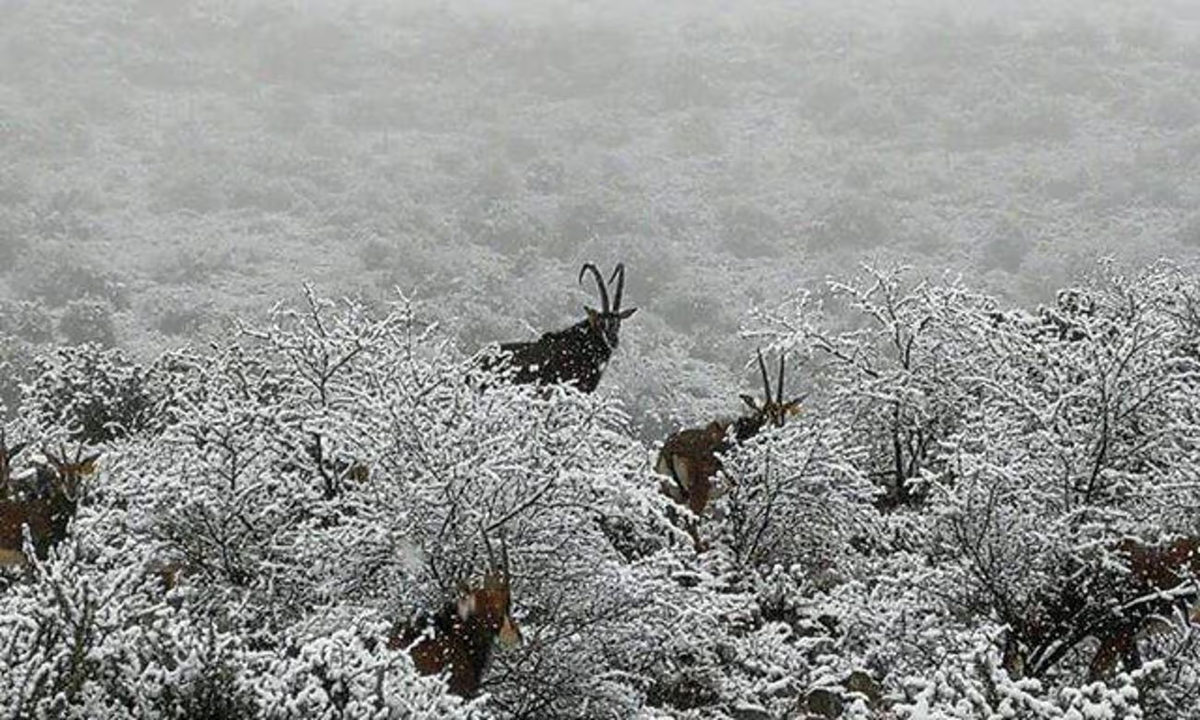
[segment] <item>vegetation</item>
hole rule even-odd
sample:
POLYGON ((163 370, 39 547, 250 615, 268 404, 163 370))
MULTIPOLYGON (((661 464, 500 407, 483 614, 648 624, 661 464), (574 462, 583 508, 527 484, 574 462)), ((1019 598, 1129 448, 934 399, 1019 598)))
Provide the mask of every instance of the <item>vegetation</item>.
POLYGON ((960 284, 916 281, 902 271, 874 271, 828 288, 832 315, 803 293, 755 316, 747 337, 803 362, 812 390, 795 417, 726 447, 712 500, 698 519, 668 498, 618 399, 565 387, 506 384, 402 298, 381 316, 352 301, 333 303, 309 292, 209 352, 168 354, 146 369, 92 345, 46 357, 6 437, 47 444, 91 426, 111 429, 107 436, 73 434, 105 449, 98 474, 88 479, 70 533, 50 557, 8 574, 0 599, 3 712, 14 717, 430 717, 901 717, 1079 717, 1196 718, 1200 662, 1187 620, 1173 615, 1196 598, 1194 556, 1156 548, 1195 546, 1197 390, 1200 285, 1193 274, 1164 264, 1129 278, 1107 268, 1034 314, 960 284), (387 639, 496 567, 488 536, 502 538, 511 611, 525 641, 515 650, 494 653, 477 700, 463 704, 387 639), (110 401, 86 400, 78 377, 110 401))
POLYGON ((0 2, 0 436, 17 446, 0 505, 5 524, 56 496, 73 521, 45 558, 6 546, 0 577, 0 718, 792 718, 1200 719, 1200 656, 1185 606, 1197 598, 1200 294, 1195 255, 1200 244, 1200 13, 1185 2, 934 3, 929 0, 831 0, 738 4, 700 0, 661 3, 473 0, 231 0, 32 2, 0 2), (627 320, 596 392, 512 384, 483 360, 490 342, 524 340, 583 321, 593 290, 575 283, 582 263, 628 267, 627 320), (495 563, 485 538, 500 540, 520 647, 492 654, 478 697, 461 698, 394 642, 430 614, 450 621, 495 563), (754 354, 788 358, 787 395, 804 397, 797 413, 738 439, 706 437, 707 496, 697 516, 665 495, 653 459, 672 432, 735 416, 739 394, 761 384, 754 354), (49 459, 99 452, 98 470, 67 498, 49 459))

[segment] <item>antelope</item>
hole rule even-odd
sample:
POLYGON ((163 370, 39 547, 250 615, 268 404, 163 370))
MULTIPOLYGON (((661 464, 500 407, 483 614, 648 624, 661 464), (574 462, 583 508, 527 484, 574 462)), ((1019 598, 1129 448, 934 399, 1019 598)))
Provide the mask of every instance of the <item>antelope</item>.
MULTIPOLYGON (((679 504, 686 506, 697 519, 702 515, 713 496, 715 478, 722 469, 721 457, 735 445, 746 441, 758 434, 764 426, 782 427, 787 417, 798 411, 802 397, 783 402, 785 361, 782 355, 779 360, 777 385, 774 396, 762 352, 758 351, 757 358, 766 397, 760 406, 751 395, 743 394, 738 397, 750 408, 751 413, 732 420, 726 419, 716 420, 701 428, 686 429, 669 436, 660 450, 655 470, 668 478, 659 485, 662 492, 679 504)), ((694 524, 688 528, 699 548, 699 543, 694 524)))
POLYGON ((1086 638, 1095 638, 1099 644, 1089 666, 1089 679, 1094 681, 1111 672, 1119 658, 1127 671, 1137 670, 1143 662, 1136 642, 1145 633, 1168 628, 1173 610, 1183 610, 1189 622, 1200 620, 1196 603, 1200 598, 1200 535, 1178 539, 1161 546, 1148 545, 1131 537, 1121 541, 1112 550, 1123 566, 1118 569, 1104 568, 1079 580, 1073 578, 1060 589, 1044 592, 1034 602, 1034 612, 1024 613, 1013 621, 1004 648, 1004 662, 1007 670, 1035 676, 1042 674, 1086 638))
POLYGON ((611 305, 607 285, 596 266, 588 262, 581 267, 578 280, 581 284, 586 273, 590 272, 597 282, 601 303, 600 311, 585 305, 587 318, 561 331, 544 333, 537 341, 503 343, 499 347, 499 357, 485 361, 485 367, 510 367, 514 370, 512 378, 516 383, 545 385, 559 383, 573 383, 581 392, 590 393, 597 388, 606 365, 618 345, 621 322, 632 316, 638 308, 620 309, 626 272, 623 263, 618 263, 609 279, 610 284, 615 278, 617 284, 611 305))
POLYGON ((521 642, 520 632, 510 613, 510 580, 507 549, 502 536, 503 565, 497 570, 490 543, 484 536, 489 558, 489 570, 480 589, 462 587, 458 600, 447 603, 434 615, 414 624, 400 624, 390 634, 387 645, 392 649, 408 649, 416 669, 422 674, 431 675, 448 672, 448 690, 462 697, 471 697, 477 693, 490 658, 492 642, 497 641, 503 649, 514 647, 521 642))
POLYGON ((20 501, 10 500, 0 502, 0 567, 24 566, 28 561, 23 549, 24 530, 27 526, 38 557, 44 557, 48 548, 66 538, 68 526, 77 509, 79 486, 82 478, 94 473, 99 453, 80 458, 81 448, 72 462, 67 462, 44 448, 43 452, 49 464, 38 467, 38 479, 49 485, 47 497, 20 501))

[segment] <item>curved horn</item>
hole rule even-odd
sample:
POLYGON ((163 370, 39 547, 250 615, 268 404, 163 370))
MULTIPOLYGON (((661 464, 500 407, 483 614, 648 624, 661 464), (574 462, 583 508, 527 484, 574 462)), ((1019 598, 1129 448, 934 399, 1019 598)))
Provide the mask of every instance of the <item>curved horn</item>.
MULTIPOLYGON (((20 442, 8 447, 5 447, 2 451, 6 459, 10 461, 15 457, 27 446, 31 444, 31 441, 26 441, 24 442, 20 442)), ((0 439, 0 443, 2 443, 3 439, 0 439)))
POLYGON ((773 395, 767 369, 760 349, 757 349, 757 356, 758 362, 765 390, 765 399, 768 404, 771 400, 773 395))
POLYGON ((505 586, 508 587, 510 584, 510 567, 505 534, 502 532, 500 536, 501 542, 501 550, 502 574, 505 586))
POLYGON ((610 284, 615 277, 617 283, 615 293, 613 299, 613 303, 612 312, 616 313, 620 311, 625 279, 625 269, 623 263, 618 263, 609 279, 610 284))
POLYGON ((602 313, 607 314, 611 312, 611 308, 606 285, 601 274, 594 264, 590 263, 585 263, 581 268, 578 280, 581 283, 586 272, 590 270, 595 278, 599 290, 602 306, 602 313))
POLYGON ((482 523, 480 523, 480 528, 481 536, 483 540, 488 557, 489 567, 489 573, 495 573, 496 569, 495 555, 484 527, 482 523))
POLYGON ((785 364, 785 355, 781 354, 779 361, 778 380, 776 390, 777 394, 776 399, 776 404, 781 407, 783 403, 784 384, 785 364))
POLYGON ((44 456, 51 464, 57 468, 59 468, 65 465, 65 461, 60 457, 56 456, 50 449, 48 445, 44 444, 42 446, 42 452, 44 456))

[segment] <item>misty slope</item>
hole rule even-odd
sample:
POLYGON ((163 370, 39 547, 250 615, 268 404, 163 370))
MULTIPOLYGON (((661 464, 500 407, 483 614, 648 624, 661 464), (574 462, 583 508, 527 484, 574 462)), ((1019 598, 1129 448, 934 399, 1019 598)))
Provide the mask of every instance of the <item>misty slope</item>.
POLYGON ((643 308, 612 374, 650 436, 662 430, 654 416, 706 412, 725 401, 752 349, 736 335, 750 307, 772 303, 868 256, 963 272, 1001 296, 1039 302, 1104 253, 1139 262, 1160 255, 1191 256, 1200 240, 1200 115, 1197 13, 1189 3, 1088 3, 975 5, 884 2, 782 4, 660 3, 649 14, 637 3, 371 2, 10 2, 0 7, 0 261, 9 299, 33 299, 77 319, 68 329, 112 315, 115 327, 98 338, 153 348, 226 327, 232 316, 266 306, 308 278, 328 291, 381 299, 397 284, 454 326, 467 347, 565 325, 579 316, 573 272, 583 260, 628 263, 631 299, 643 308))

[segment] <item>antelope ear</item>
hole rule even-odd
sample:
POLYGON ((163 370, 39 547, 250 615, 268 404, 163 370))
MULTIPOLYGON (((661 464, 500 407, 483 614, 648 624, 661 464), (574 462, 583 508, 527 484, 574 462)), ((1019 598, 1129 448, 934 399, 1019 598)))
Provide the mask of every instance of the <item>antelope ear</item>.
POLYGON ((760 410, 755 399, 751 396, 746 394, 740 394, 739 396, 742 401, 754 411, 757 412, 760 410))
POLYGON ((639 309, 635 307, 622 311, 618 313, 618 317, 622 320, 628 319, 630 317, 639 309))
POLYGON ((591 328, 595 329, 599 327, 600 323, 600 316, 599 312, 592 308, 585 305, 585 310, 587 314, 587 320, 591 328))
POLYGON ((96 464, 102 454, 98 452, 88 456, 79 462, 78 466, 82 474, 87 475, 93 474, 96 470, 96 464))
POLYGON ((522 640, 521 634, 519 628, 507 613, 503 619, 498 638, 500 644, 503 649, 511 649, 520 645, 522 640))

